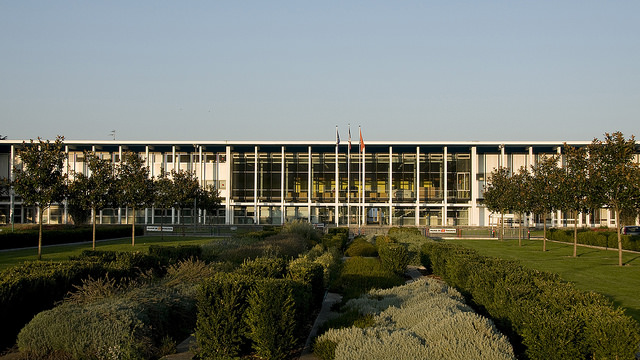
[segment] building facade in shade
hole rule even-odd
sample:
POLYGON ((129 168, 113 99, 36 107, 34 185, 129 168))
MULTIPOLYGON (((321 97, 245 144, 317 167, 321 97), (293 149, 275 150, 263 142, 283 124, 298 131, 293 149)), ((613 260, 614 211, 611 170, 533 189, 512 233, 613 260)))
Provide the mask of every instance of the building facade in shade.
MULTIPOLYGON (((342 226, 374 225, 383 226, 485 226, 494 225, 498 217, 490 213, 482 204, 484 188, 487 184, 487 177, 493 169, 503 166, 515 171, 535 164, 541 156, 563 153, 563 142, 432 142, 368 141, 362 152, 357 143, 351 149, 348 143, 339 144, 329 141, 213 141, 189 142, 183 141, 65 141, 66 169, 69 174, 88 172, 83 151, 93 151, 99 156, 118 163, 125 151, 136 152, 146 160, 152 177, 158 177, 162 171, 181 170, 193 171, 202 185, 215 185, 223 201, 216 214, 185 208, 181 218, 172 211, 170 220, 162 218, 163 210, 151 208, 139 210, 133 215, 130 209, 104 209, 98 215, 98 223, 130 223, 136 216, 136 224, 176 223, 180 218, 183 223, 218 224, 281 224, 299 219, 319 224, 342 226)), ((24 206, 18 196, 11 193, 0 198, 0 223, 11 223, 11 213, 15 223, 31 223, 37 220, 36 208, 24 206)), ((23 141, 1 140, 0 145, 0 178, 12 178, 14 165, 21 164, 16 150, 23 145, 23 141)), ((616 222, 608 210, 602 209, 579 217, 578 226, 615 226, 616 222)), ((64 202, 46 209, 43 222, 55 224, 71 222, 64 202)), ((549 216, 552 226, 573 226, 573 217, 555 211, 549 216)), ((534 225, 537 218, 527 217, 526 225, 534 225)), ((589 142, 569 142, 573 146, 584 146, 589 142)))

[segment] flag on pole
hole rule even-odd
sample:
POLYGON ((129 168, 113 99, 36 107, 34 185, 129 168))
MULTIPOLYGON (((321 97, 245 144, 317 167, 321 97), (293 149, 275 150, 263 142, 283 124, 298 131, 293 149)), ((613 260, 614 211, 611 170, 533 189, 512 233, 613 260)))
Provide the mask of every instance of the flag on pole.
POLYGON ((336 124, 336 145, 339 145, 340 143, 340 139, 338 131, 338 127, 336 124))
POLYGON ((360 151, 363 152, 364 152, 365 146, 362 135, 361 130, 359 130, 360 142, 360 151))
POLYGON ((348 146, 350 152, 351 149, 351 139, 350 126, 349 124, 348 133, 348 146))

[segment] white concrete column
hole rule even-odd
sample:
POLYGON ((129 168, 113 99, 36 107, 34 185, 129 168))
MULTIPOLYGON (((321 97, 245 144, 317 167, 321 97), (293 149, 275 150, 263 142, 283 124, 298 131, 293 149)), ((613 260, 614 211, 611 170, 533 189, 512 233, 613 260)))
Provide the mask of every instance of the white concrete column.
POLYGON ((281 224, 283 224, 284 226, 286 214, 285 209, 285 203, 284 205, 285 199, 285 148, 283 145, 281 148, 281 224))
MULTIPOLYGON (((15 145, 12 144, 10 148, 9 171, 9 178, 12 183, 14 180, 15 148, 15 145)), ((10 201, 10 223, 13 225, 15 222, 15 195, 12 186, 9 193, 10 201)))
POLYGON ((389 201, 388 199, 389 205, 389 225, 393 227, 393 205, 394 207, 393 198, 393 175, 392 177, 393 171, 393 153, 392 146, 389 146, 389 180, 388 187, 389 201))
POLYGON ((308 222, 311 223, 312 216, 311 213, 311 208, 312 186, 312 151, 311 146, 308 146, 308 183, 307 196, 308 222))
POLYGON ((443 178, 443 205, 442 222, 442 226, 446 226, 448 223, 447 219, 448 207, 448 153, 448 149, 445 145, 443 148, 443 173, 444 171, 443 178))
POLYGON ((415 204, 415 211, 414 222, 415 226, 419 226, 420 215, 420 148, 418 145, 416 148, 416 165, 415 170, 416 168, 415 179, 415 184, 414 186, 416 199, 415 204))
POLYGON ((470 179, 471 185, 470 189, 471 207, 471 214, 469 214, 469 226, 479 226, 479 214, 477 204, 477 200, 479 193, 479 186, 477 178, 478 171, 477 146, 472 146, 470 150, 471 150, 471 168, 470 179))
POLYGON ((226 224, 233 224, 233 216, 231 204, 231 195, 232 189, 234 185, 232 181, 232 162, 233 160, 231 156, 231 146, 226 146, 226 157, 227 161, 226 174, 225 173, 227 183, 226 187, 225 204, 225 212, 226 224))
POLYGON ((258 158, 258 146, 254 146, 254 188, 253 190, 254 194, 253 199, 254 197, 254 221, 257 225, 259 223, 258 200, 258 167, 259 163, 258 158))
POLYGON ((339 198, 339 188, 340 190, 339 181, 339 150, 338 145, 336 142, 335 151, 335 175, 334 198, 335 202, 334 207, 334 220, 336 226, 339 226, 339 204, 338 206, 339 198))

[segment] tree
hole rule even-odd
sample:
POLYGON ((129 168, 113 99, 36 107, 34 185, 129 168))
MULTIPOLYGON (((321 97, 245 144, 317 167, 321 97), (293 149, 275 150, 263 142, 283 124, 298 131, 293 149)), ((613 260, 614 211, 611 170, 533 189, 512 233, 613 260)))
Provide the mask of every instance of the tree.
MULTIPOLYGON (((164 221, 166 216, 167 209, 172 207, 174 202, 172 197, 173 193, 173 181, 163 169, 160 175, 154 182, 154 206, 158 208, 163 209, 163 215, 161 225, 164 225, 164 221)), ((163 239, 164 233, 161 227, 161 235, 163 239)))
POLYGON ((558 167, 558 157, 554 155, 541 157, 537 163, 532 167, 531 192, 531 202, 530 206, 534 214, 542 215, 543 229, 543 251, 546 251, 546 224, 547 214, 558 209, 558 198, 556 190, 559 185, 561 171, 558 167))
POLYGON ((577 257, 577 233, 578 215, 581 213, 587 213, 596 206, 594 203, 596 199, 591 194, 593 190, 588 170, 588 159, 586 147, 579 148, 570 146, 565 143, 565 165, 560 175, 560 179, 557 190, 559 198, 559 204, 562 210, 573 213, 574 219, 574 242, 573 257, 577 257))
POLYGON ((501 223, 500 240, 504 240, 504 214, 513 207, 512 199, 513 199, 511 192, 512 192, 510 181, 509 169, 505 167, 499 167, 491 172, 489 180, 489 184, 485 187, 484 198, 484 204, 491 212, 497 212, 501 214, 501 223))
POLYGON ((132 230, 132 246, 135 246, 135 225, 136 209, 143 208, 151 204, 153 200, 153 181, 149 176, 149 168, 145 165, 144 161, 138 154, 130 152, 124 153, 120 163, 116 168, 117 180, 116 178, 117 203, 121 206, 127 208, 131 208, 133 213, 132 230))
POLYGON ((203 210, 208 213, 210 212, 213 213, 219 208, 221 203, 221 199, 219 195, 219 191, 212 185, 207 185, 209 186, 201 187, 197 199, 197 208, 203 210))
POLYGON ((85 156, 88 166, 89 174, 78 173, 74 173, 74 179, 69 188, 70 198, 70 204, 84 210, 91 210, 92 222, 92 247, 95 251, 96 239, 96 220, 97 212, 105 208, 114 202, 115 198, 115 170, 111 160, 105 159, 101 159, 91 152, 85 152, 85 156))
POLYGON ((617 265, 622 266, 622 240, 620 231, 624 224, 623 214, 631 215, 634 219, 637 215, 640 198, 640 185, 638 164, 633 161, 636 151, 636 145, 634 137, 626 139, 620 131, 612 134, 605 133, 603 141, 595 138, 588 147, 590 172, 596 201, 608 207, 614 211, 617 224, 619 261, 617 265))
POLYGON ((511 201, 513 205, 513 209, 518 215, 519 224, 518 235, 519 246, 522 246, 522 218, 524 214, 531 211, 531 195, 532 177, 529 171, 525 167, 521 167, 518 172, 513 174, 510 179, 510 192, 512 197, 511 201))
MULTIPOLYGON (((195 203, 200 187, 198 180, 195 176, 195 172, 182 170, 176 171, 172 170, 171 175, 173 182, 173 190, 171 197, 173 201, 173 205, 178 211, 178 223, 182 225, 181 214, 183 209, 192 206, 195 213, 196 209, 196 205, 195 203)), ((195 216, 194 218, 194 225, 195 223, 195 216)))
POLYGON ((22 163, 14 165, 14 177, 13 186, 14 190, 22 199, 24 204, 28 206, 36 206, 38 210, 39 233, 38 238, 38 259, 41 259, 43 213, 48 208, 54 203, 58 203, 64 200, 66 192, 66 175, 64 171, 64 162, 66 155, 63 148, 64 137, 58 136, 53 143, 48 140, 44 141, 39 138, 37 142, 31 140, 29 145, 23 141, 23 147, 17 151, 22 163))

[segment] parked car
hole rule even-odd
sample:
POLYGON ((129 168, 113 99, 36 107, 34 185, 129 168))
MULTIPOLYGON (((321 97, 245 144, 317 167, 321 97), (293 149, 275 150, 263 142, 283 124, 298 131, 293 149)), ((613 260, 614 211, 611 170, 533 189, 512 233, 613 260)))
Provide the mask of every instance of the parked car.
POLYGON ((622 234, 625 235, 640 235, 640 226, 624 226, 622 230, 622 234))

